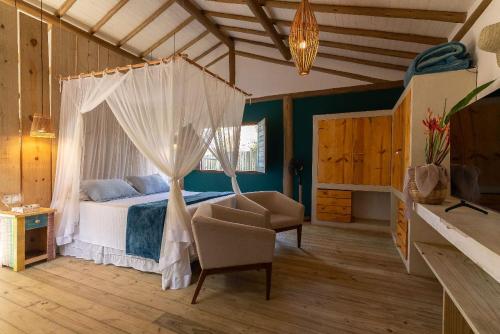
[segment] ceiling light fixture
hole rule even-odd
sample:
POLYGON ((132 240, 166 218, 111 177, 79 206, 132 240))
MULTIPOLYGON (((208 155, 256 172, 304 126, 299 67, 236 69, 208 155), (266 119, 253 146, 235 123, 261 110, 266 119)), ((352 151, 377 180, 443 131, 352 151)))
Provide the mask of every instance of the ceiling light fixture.
POLYGON ((289 38, 289 45, 292 57, 301 76, 309 74, 309 72, 315 59, 319 45, 319 28, 314 14, 308 0, 302 0, 292 23, 289 38))

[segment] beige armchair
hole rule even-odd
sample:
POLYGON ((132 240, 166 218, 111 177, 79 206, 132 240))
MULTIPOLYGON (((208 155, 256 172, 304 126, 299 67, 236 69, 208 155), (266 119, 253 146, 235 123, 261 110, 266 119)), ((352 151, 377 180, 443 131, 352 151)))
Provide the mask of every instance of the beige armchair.
POLYGON ((200 264, 202 269, 192 301, 194 305, 200 290, 207 275, 236 271, 241 271, 257 269, 266 269, 266 299, 270 298, 272 267, 275 239, 275 232, 265 228, 265 219, 262 215, 214 204, 205 203, 199 206, 192 219, 192 227, 200 264))
POLYGON ((289 230, 297 229, 297 244, 300 249, 301 245, 302 226, 304 218, 304 206, 283 194, 275 191, 262 191, 258 192, 251 192, 240 195, 236 195, 236 208, 264 215, 266 219, 266 227, 272 229, 277 233, 289 230))

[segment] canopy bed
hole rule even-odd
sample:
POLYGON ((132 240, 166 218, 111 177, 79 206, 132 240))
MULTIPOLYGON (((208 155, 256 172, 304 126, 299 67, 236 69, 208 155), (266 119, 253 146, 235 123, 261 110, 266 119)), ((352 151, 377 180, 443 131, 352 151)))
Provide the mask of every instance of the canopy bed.
POLYGON ((242 118, 246 94, 183 56, 176 56, 158 61, 74 77, 61 78, 62 86, 61 110, 55 185, 51 207, 56 209, 56 241, 63 255, 79 256, 99 262, 132 267, 162 274, 162 289, 187 287, 191 281, 190 259, 194 249, 188 208, 192 212, 198 203, 228 201, 232 195, 227 193, 205 194, 183 192, 179 184, 180 180, 196 167, 206 150, 210 149, 220 162, 227 176, 231 178, 234 193, 240 193, 235 173, 237 162, 242 118), (80 201, 80 191, 84 180, 106 179, 112 184, 128 187, 123 178, 133 175, 147 175, 158 172, 170 179, 170 190, 152 194, 134 194, 106 201, 80 201), (145 213, 156 212, 165 216, 161 223, 157 258, 128 253, 130 233, 130 208, 142 209, 145 213))

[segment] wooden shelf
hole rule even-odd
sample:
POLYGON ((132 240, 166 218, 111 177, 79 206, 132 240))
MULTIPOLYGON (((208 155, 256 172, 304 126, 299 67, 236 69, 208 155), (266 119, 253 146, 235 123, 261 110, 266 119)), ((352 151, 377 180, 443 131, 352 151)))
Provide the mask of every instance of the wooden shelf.
POLYGON ((481 268, 489 274, 500 283, 500 213, 491 212, 487 215, 465 208, 460 208, 446 213, 444 209, 459 201, 455 199, 449 199, 441 205, 430 205, 416 204, 414 209, 416 213, 430 225, 440 234, 481 268))
POLYGON ((48 257, 47 253, 43 251, 30 251, 26 253, 25 258, 25 265, 29 265, 29 264, 41 261, 47 259, 48 257))
POLYGON ((420 253, 443 287, 446 293, 451 299, 475 334, 476 333, 489 333, 496 334, 500 333, 500 284, 459 251, 452 247, 425 243, 415 243, 415 246, 420 253))

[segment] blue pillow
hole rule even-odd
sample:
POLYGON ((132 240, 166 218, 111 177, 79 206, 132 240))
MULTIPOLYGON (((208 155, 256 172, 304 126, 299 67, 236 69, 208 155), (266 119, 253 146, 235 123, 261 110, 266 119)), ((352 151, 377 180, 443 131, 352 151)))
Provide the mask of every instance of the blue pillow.
POLYGON ((133 187, 123 180, 119 179, 105 179, 101 180, 87 180, 82 182, 81 187, 82 191, 86 193, 93 201, 98 202, 103 202, 112 200, 116 199, 134 197, 140 195, 133 187))
POLYGON ((144 195, 167 192, 171 189, 162 177, 158 174, 154 174, 147 176, 129 176, 125 179, 139 192, 144 195))

